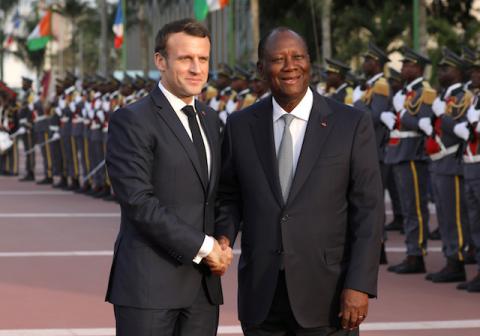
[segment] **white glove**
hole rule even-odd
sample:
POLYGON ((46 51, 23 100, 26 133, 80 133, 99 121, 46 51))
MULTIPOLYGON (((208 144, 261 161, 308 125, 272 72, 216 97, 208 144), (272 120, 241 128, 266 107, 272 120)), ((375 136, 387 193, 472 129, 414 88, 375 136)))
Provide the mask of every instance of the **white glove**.
POLYGON ((433 132, 433 127, 430 118, 425 117, 420 119, 418 123, 418 127, 428 136, 431 136, 433 132))
POLYGON ((35 104, 32 103, 28 104, 28 107, 30 111, 33 111, 34 109, 34 105, 35 104))
POLYGON ((226 112, 229 114, 235 112, 237 105, 237 103, 232 99, 230 99, 227 103, 225 107, 226 112))
POLYGON ((475 131, 476 133, 480 133, 480 122, 479 122, 476 127, 475 131))
POLYGON ((26 131, 25 126, 24 128, 23 126, 19 128, 16 133, 18 135, 22 135, 26 133, 26 131))
POLYGON ((58 104, 58 106, 61 108, 59 109, 64 109, 66 107, 66 103, 64 99, 59 99, 58 104))
POLYGON ((97 116, 100 122, 103 123, 105 120, 105 114, 102 110, 98 110, 97 112, 97 116))
POLYGON ((74 102, 70 102, 69 104, 69 108, 71 112, 75 112, 76 110, 76 104, 74 102))
POLYGON ((51 140, 55 140, 60 139, 60 135, 59 132, 54 132, 52 136, 51 140))
POLYGON ((472 105, 468 110, 467 113, 467 117, 468 121, 472 124, 479 121, 480 117, 480 110, 474 109, 476 108, 472 105))
POLYGON ((462 122, 455 125, 453 130, 454 132, 457 136, 467 142, 470 136, 470 131, 467 126, 468 124, 466 121, 464 122, 462 122))
POLYGON ((102 107, 105 112, 109 112, 110 110, 110 103, 109 101, 105 101, 102 103, 102 107))
POLYGON ((401 90, 394 95, 393 100, 393 105, 396 112, 400 111, 404 108, 404 104, 406 96, 403 94, 401 90))
POLYGON ((432 109, 434 113, 437 117, 439 117, 445 113, 446 107, 446 103, 438 97, 434 100, 434 101, 432 105, 432 109))
POLYGON ((363 95, 365 91, 360 89, 362 88, 359 86, 357 86, 354 90, 352 96, 352 100, 354 103, 360 99, 363 95))
POLYGON ((94 104, 94 108, 95 110, 99 110, 100 109, 102 105, 102 101, 100 99, 96 99, 94 104))
POLYGON ((80 103, 83 99, 82 95, 78 94, 79 95, 76 95, 74 100, 76 104, 80 103))
POLYGON ((394 127, 396 122, 397 117, 394 113, 389 111, 385 111, 380 114, 380 119, 385 125, 389 130, 393 130, 394 127))
POLYGON ((60 117, 62 116, 62 111, 60 107, 57 107, 55 108, 55 112, 59 118, 60 117))
POLYGON ((94 117, 94 110, 91 105, 91 103, 89 103, 86 105, 87 109, 88 117, 89 119, 93 119, 94 117))

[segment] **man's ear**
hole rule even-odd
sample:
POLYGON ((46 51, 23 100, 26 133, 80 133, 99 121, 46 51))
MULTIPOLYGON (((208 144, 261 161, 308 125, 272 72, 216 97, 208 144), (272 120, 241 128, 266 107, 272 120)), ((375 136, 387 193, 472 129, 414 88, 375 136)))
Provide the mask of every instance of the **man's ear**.
POLYGON ((263 62, 259 61, 258 60, 256 65, 257 67, 257 71, 260 76, 262 79, 266 79, 265 76, 264 71, 264 67, 263 62))
POLYGON ((161 53, 157 52, 154 55, 154 61, 157 68, 160 72, 164 72, 166 70, 167 66, 167 60, 161 53))

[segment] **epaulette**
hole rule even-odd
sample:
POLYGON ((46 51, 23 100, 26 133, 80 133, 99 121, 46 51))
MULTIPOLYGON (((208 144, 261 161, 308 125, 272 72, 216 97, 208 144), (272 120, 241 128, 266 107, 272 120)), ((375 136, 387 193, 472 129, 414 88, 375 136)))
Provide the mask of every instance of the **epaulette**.
POLYGON ((209 100, 218 95, 218 90, 212 86, 208 85, 206 91, 206 100, 209 100))
POLYGON ((428 83, 429 82, 425 82, 423 82, 428 84, 426 86, 424 83, 423 92, 423 97, 422 101, 424 104, 431 105, 435 99, 437 95, 436 90, 431 87, 428 83))
POLYGON ((387 81, 384 77, 381 77, 374 83, 373 88, 373 93, 388 97, 389 95, 389 91, 390 91, 388 82, 387 81))
POLYGON ((247 107, 253 104, 256 100, 256 96, 255 96, 251 94, 247 94, 243 101, 242 105, 242 109, 247 107))
POLYGON ((346 90, 346 95, 344 101, 344 103, 348 105, 352 105, 353 103, 353 88, 351 87, 347 87, 346 90))

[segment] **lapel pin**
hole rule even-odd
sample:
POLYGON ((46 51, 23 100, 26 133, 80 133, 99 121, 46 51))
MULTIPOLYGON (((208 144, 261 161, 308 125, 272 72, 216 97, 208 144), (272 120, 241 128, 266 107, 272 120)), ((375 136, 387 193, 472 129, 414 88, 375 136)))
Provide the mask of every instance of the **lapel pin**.
POLYGON ((205 110, 204 112, 202 109, 201 114, 204 116, 206 116, 205 110))
POLYGON ((326 121, 322 121, 321 124, 322 127, 326 127, 327 126, 327 122, 326 121))

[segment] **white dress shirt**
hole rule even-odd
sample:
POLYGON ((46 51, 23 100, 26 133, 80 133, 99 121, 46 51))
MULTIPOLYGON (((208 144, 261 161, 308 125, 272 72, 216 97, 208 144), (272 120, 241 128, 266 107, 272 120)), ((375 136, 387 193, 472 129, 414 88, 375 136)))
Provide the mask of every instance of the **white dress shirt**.
MULTIPOLYGON (((295 117, 292 121, 289 128, 292 136, 293 154, 293 173, 295 174, 296 167, 298 162, 310 113, 313 106, 313 94, 310 88, 308 88, 307 92, 300 102, 289 114, 295 117)), ((285 125, 282 115, 288 113, 278 104, 272 95, 273 113, 273 127, 276 153, 278 157, 278 153, 285 125)))
MULTIPOLYGON (((191 103, 187 104, 182 100, 169 91, 162 85, 160 80, 158 86, 175 112, 190 138, 193 142, 192 134, 188 122, 188 117, 181 109, 187 105, 192 105, 195 110, 195 99, 192 97, 191 103)), ((193 262, 199 264, 203 258, 207 256, 213 249, 214 244, 214 240, 212 237, 205 235, 204 241, 193 262)), ((210 147, 204 131, 197 114, 197 119, 204 144, 206 153, 207 163, 208 169, 208 173, 210 176, 211 168, 211 156, 210 147)))

